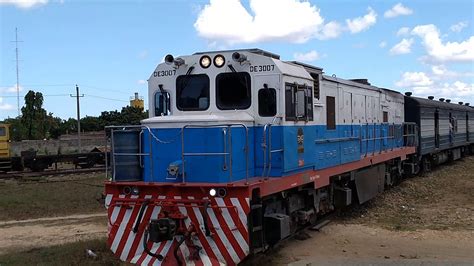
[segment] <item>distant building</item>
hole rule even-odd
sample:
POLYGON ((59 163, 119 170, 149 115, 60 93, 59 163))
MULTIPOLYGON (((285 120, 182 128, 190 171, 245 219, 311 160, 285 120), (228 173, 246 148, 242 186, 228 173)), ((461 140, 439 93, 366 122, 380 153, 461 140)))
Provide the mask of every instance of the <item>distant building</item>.
POLYGON ((138 92, 135 92, 134 97, 131 97, 130 102, 130 106, 140 108, 143 110, 144 110, 144 101, 142 96, 141 98, 138 94, 138 92))

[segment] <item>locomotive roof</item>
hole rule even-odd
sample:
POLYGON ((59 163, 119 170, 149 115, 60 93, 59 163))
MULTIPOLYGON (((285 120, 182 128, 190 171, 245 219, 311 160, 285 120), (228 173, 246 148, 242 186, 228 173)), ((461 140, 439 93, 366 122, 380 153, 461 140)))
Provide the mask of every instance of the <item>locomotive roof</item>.
POLYGON ((385 89, 381 88, 375 86, 362 83, 351 80, 350 80, 339 78, 335 76, 322 75, 322 78, 325 80, 331 81, 339 83, 362 88, 371 90, 380 91, 384 90, 385 89))
POLYGON ((222 50, 213 51, 201 52, 194 53, 193 55, 197 55, 215 53, 234 52, 247 52, 265 56, 280 60, 280 55, 269 52, 261 49, 256 48, 252 48, 250 49, 222 50))
POLYGON ((458 104, 459 103, 452 103, 442 102, 438 100, 432 100, 424 98, 418 97, 409 96, 405 96, 405 101, 411 101, 416 102, 418 106, 427 107, 434 107, 439 108, 456 110, 469 111, 474 111, 472 107, 458 104))

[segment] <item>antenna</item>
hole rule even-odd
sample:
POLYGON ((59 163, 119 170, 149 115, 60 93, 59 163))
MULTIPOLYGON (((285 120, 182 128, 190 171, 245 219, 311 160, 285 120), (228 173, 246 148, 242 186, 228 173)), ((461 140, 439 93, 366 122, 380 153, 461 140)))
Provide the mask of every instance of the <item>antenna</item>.
POLYGON ((17 105, 18 117, 21 115, 20 110, 20 99, 19 92, 20 88, 19 81, 19 54, 18 43, 23 41, 18 41, 18 39, 17 28, 15 28, 15 41, 16 50, 15 48, 16 54, 16 78, 17 82, 16 83, 17 101, 17 105))

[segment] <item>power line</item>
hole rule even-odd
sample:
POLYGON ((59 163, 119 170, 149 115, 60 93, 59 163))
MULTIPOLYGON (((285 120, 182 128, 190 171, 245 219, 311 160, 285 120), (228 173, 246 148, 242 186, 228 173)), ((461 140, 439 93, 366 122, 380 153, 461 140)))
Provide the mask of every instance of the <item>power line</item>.
MULTIPOLYGON (((24 87, 66 87, 75 86, 75 84, 23 84, 24 87)), ((102 88, 90 85, 87 85, 81 84, 81 87, 86 88, 97 90, 105 91, 109 91, 118 93, 130 95, 130 92, 123 91, 119 90, 110 89, 102 88)), ((2 85, 0 88, 10 88, 13 86, 6 85, 2 85)))
POLYGON ((109 98, 96 95, 86 94, 84 95, 86 96, 96 98, 108 100, 114 101, 125 102, 129 103, 127 102, 129 101, 124 100, 109 98))
MULTIPOLYGON (((67 87, 74 86, 74 84, 23 84, 23 86, 34 87, 49 87, 60 86, 67 87)), ((6 88, 9 86, 3 86, 2 87, 6 88)))
MULTIPOLYGON (((130 102, 126 100, 116 99, 110 98, 101 96, 88 94, 84 94, 84 96, 89 97, 102 99, 121 102, 128 102, 126 103, 130 102)), ((70 94, 44 94, 43 97, 63 97, 70 96, 70 94)), ((0 95, 1 98, 14 98, 18 96, 8 95, 0 95)), ((22 97, 26 96, 27 95, 23 95, 22 97)))
POLYGON ((82 87, 90 88, 92 89, 103 90, 108 91, 121 93, 125 94, 130 95, 130 92, 128 92, 117 90, 109 89, 101 88, 93 86, 81 84, 82 87))
MULTIPOLYGON (((56 97, 65 96, 69 96, 69 94, 48 94, 44 95, 44 94, 41 96, 46 97, 56 97)), ((14 98, 18 96, 8 95, 0 95, 1 98, 14 98)), ((23 95, 22 97, 23 97, 27 95, 23 95)))

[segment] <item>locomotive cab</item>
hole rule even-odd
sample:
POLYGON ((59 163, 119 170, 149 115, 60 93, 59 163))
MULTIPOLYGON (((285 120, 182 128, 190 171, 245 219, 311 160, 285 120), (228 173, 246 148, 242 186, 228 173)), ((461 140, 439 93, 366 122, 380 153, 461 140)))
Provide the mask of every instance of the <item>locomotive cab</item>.
MULTIPOLYGON (((313 149, 303 149, 304 136, 311 136, 310 130, 304 126, 314 124, 313 103, 313 88, 319 81, 323 69, 312 68, 310 72, 299 64, 280 61, 278 55, 256 49, 199 53, 178 58, 168 55, 163 63, 159 64, 148 80, 150 107, 150 117, 142 121, 143 128, 131 131, 127 134, 135 134, 135 146, 141 145, 132 151, 139 156, 128 155, 127 170, 116 171, 115 177, 120 181, 141 180, 148 182, 195 182, 228 183, 255 177, 275 177, 313 167, 313 149), (284 125, 303 126, 287 131, 282 130, 284 125), (282 149, 286 143, 295 149, 282 149), (133 164, 132 171, 129 164, 133 164)), ((127 159, 125 155, 114 160, 118 164, 127 159)), ((115 146, 123 146, 117 136, 115 146)))

